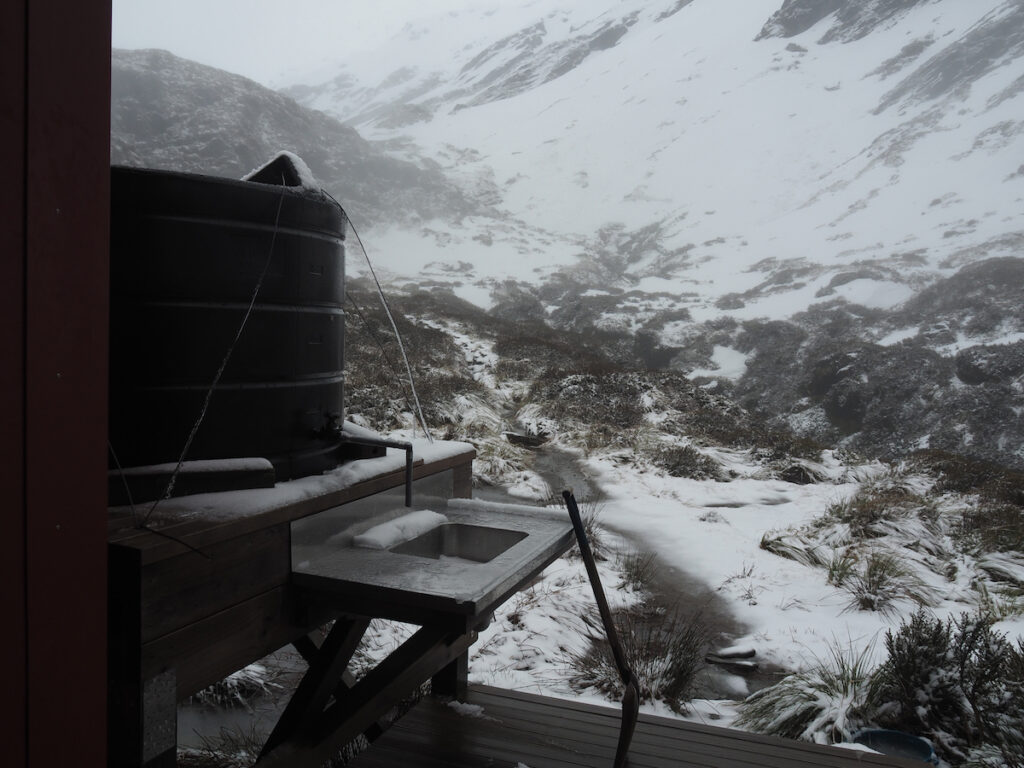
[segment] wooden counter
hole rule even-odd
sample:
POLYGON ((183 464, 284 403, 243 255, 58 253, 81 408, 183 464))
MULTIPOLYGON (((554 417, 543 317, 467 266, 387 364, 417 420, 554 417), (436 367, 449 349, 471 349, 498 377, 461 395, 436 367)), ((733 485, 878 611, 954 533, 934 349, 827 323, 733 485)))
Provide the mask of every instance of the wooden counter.
MULTIPOLYGON (((283 646, 296 641, 345 612, 343 606, 310 606, 291 585, 291 522, 404 485, 404 453, 390 450, 385 457, 351 462, 323 475, 277 484, 274 488, 201 494, 162 501, 140 527, 152 504, 109 510, 108 544, 109 562, 109 745, 111 766, 175 766, 177 702, 283 646)), ((471 496, 473 448, 466 443, 415 443, 413 480, 430 478, 451 470, 451 497, 464 498, 471 496)))

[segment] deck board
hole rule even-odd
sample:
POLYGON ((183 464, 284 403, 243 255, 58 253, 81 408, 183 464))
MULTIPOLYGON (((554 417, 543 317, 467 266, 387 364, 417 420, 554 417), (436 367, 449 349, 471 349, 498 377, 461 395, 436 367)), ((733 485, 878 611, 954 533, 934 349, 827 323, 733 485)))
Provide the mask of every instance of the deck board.
MULTIPOLYGON (((620 717, 618 709, 480 686, 470 686, 467 702, 483 707, 482 717, 465 715, 435 699, 425 698, 351 764, 356 768, 513 768, 520 763, 531 768, 592 768, 613 763, 620 717)), ((912 768, 920 763, 861 752, 842 750, 642 714, 630 748, 630 767, 635 768, 849 768, 854 766, 912 768)))

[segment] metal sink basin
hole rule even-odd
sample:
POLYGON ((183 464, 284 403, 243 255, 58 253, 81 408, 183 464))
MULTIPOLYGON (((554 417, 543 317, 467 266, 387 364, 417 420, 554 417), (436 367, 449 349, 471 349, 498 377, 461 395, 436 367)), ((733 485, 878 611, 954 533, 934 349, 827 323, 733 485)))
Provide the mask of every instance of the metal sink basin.
POLYGON ((428 622, 465 623, 472 627, 513 594, 527 585, 540 571, 569 548, 573 541, 572 525, 565 513, 526 506, 453 499, 432 509, 445 515, 447 522, 388 549, 365 548, 337 538, 306 549, 293 548, 292 585, 355 614, 380 617, 421 624, 428 622))
POLYGON ((489 562, 529 535, 527 532, 461 523, 448 523, 437 527, 411 540, 390 548, 390 552, 434 559, 451 559, 483 563, 489 562))

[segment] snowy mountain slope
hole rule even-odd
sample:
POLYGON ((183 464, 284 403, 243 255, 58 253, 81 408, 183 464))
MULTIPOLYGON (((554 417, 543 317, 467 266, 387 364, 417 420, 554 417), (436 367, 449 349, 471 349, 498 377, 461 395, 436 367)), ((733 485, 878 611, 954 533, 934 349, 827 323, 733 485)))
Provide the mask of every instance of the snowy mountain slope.
POLYGON ((891 457, 929 446, 1021 466, 1024 461, 1024 388, 1017 362, 1023 332, 1016 264, 1024 245, 1024 111, 1024 5, 1014 0, 912 0, 748 2, 728 13, 711 0, 654 3, 545 1, 473 10, 413 23, 378 56, 345 62, 331 80, 290 90, 301 101, 332 113, 409 156, 427 155, 464 188, 481 193, 509 219, 467 217, 453 225, 438 220, 418 230, 374 230, 374 255, 398 274, 419 274, 479 304, 580 332, 589 327, 627 336, 646 363, 713 378, 756 413, 819 439, 891 457), (984 358, 999 375, 980 381, 964 361, 984 358))
POLYGON ((113 156, 140 163, 237 175, 255 163, 239 159, 294 148, 349 211, 382 275, 394 285, 444 288, 504 318, 600 340, 617 360, 679 370, 730 395, 763 418, 827 443, 890 457, 929 447, 1024 467, 1024 318, 1020 306, 1024 137, 1020 92, 1024 85, 1024 5, 1015 0, 873 0, 869 2, 749 0, 726 14, 713 0, 641 3, 637 0, 537 0, 473 9, 415 22, 378 55, 361 57, 289 91, 305 103, 349 119, 355 130, 244 79, 154 52, 114 53, 113 156))
MULTIPOLYGON (((706 317, 714 299, 753 288, 794 258, 813 266, 805 292, 787 297, 786 306, 813 304, 814 294, 853 261, 883 262, 907 250, 924 253, 921 266, 900 264, 896 278, 915 286, 933 279, 934 268, 1010 252, 1005 237, 1022 229, 1017 219, 1024 182, 1019 172, 1022 122, 1017 94, 1024 76, 1022 7, 1015 1, 826 3, 837 10, 804 29, 792 19, 806 3, 746 2, 740 12, 723 13, 719 3, 697 2, 535 2, 415 23, 379 55, 348 62, 331 81, 290 89, 302 102, 338 115, 370 137, 400 141, 435 159, 458 179, 487 184, 516 218, 565 237, 532 244, 548 263, 571 265, 603 227, 620 224, 626 233, 656 226, 655 248, 635 254, 614 276, 617 286, 672 290, 700 286, 691 308, 706 317), (687 249, 669 268, 661 255, 687 249)), ((472 263, 489 262, 472 225, 444 244, 446 254, 472 263)), ((740 316, 778 315, 771 301, 753 300, 740 316)), ((897 289, 876 297, 874 303, 891 306, 910 295, 897 289)), ((437 256, 424 244, 423 264, 437 256)), ((530 261, 520 278, 534 281, 530 261)), ((508 264, 498 274, 517 276, 508 264)))

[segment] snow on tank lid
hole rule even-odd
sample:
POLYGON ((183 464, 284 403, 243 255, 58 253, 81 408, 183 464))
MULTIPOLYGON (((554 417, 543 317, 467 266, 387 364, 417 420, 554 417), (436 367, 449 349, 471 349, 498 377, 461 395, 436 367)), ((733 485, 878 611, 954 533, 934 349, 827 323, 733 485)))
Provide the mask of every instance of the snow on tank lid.
POLYGON ((312 192, 321 193, 321 186, 305 162, 297 155, 289 151, 280 150, 271 160, 242 177, 243 181, 298 187, 312 192))

